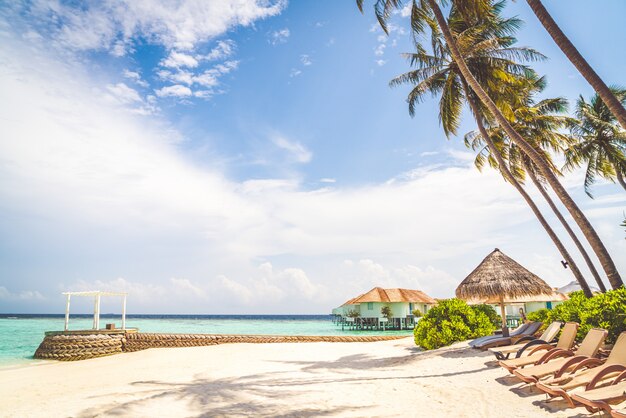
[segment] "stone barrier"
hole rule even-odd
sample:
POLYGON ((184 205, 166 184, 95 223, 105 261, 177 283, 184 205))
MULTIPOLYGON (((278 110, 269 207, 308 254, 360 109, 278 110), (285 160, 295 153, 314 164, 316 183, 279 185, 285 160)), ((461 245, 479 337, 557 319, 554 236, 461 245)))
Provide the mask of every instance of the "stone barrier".
POLYGON ((93 334, 86 332, 82 334, 47 333, 45 338, 35 353, 35 358, 67 361, 80 360, 127 352, 132 352, 152 348, 183 347, 205 346, 232 343, 297 343, 320 342, 369 342, 393 340, 407 337, 395 335, 371 336, 361 335, 321 336, 283 336, 261 335, 228 335, 143 333, 133 332, 108 334, 100 332, 93 334))

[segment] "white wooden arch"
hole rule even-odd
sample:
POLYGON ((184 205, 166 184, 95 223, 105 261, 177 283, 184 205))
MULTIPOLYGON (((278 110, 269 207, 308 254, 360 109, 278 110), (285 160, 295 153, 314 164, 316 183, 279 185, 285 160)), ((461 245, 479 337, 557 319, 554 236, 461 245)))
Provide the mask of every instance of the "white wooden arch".
POLYGON ((81 296, 94 297, 94 310, 93 329, 98 331, 100 322, 100 298, 103 296, 118 296, 122 297, 122 329, 125 330, 126 320, 126 307, 127 293, 125 292, 88 291, 80 291, 78 292, 63 292, 63 295, 66 295, 65 325, 64 330, 68 332, 69 320, 69 313, 71 296, 81 296))

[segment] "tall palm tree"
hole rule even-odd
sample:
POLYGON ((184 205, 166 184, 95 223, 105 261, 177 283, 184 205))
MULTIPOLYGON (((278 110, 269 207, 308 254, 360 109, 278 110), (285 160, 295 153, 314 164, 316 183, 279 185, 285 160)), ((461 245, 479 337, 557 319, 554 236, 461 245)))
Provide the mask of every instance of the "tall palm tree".
MULTIPOLYGON (((467 65, 440 7, 437 0, 413 0, 411 11, 411 28, 417 43, 419 35, 424 32, 427 25, 437 25, 441 32, 449 49, 451 57, 458 67, 463 77, 482 105, 486 107, 497 122, 505 131, 508 137, 537 165, 538 169, 576 222, 599 259, 604 270, 613 288, 618 288, 624 285, 613 260, 592 225, 562 185, 550 167, 536 150, 517 133, 489 95, 482 87, 467 65)), ((467 21, 478 16, 486 16, 493 15, 493 5, 491 0, 474 0, 470 1, 454 1, 454 5, 467 21)), ((379 21, 385 21, 389 18, 392 8, 401 6, 401 0, 376 0, 375 7, 375 12, 379 21)), ((363 0, 357 0, 357 6, 362 10, 363 0)))
POLYGON ((546 9, 540 0, 526 0, 528 4, 538 19, 555 42, 580 73, 589 83, 606 104, 611 113, 616 117, 623 129, 626 129, 626 110, 621 102, 593 69, 563 32, 546 9))
MULTIPOLYGON (((595 181, 596 176, 601 176, 612 181, 616 180, 626 191, 626 183, 624 179, 626 175, 626 131, 617 124, 614 117, 603 100, 596 94, 587 102, 581 95, 577 101, 575 115, 578 121, 571 125, 571 132, 578 141, 565 151, 567 169, 572 169, 586 164, 586 171, 584 184, 586 193, 591 196, 590 187, 595 181)), ((612 88, 612 92, 621 103, 626 103, 626 89, 612 88)))
MULTIPOLYGON (((468 86, 454 61, 453 61, 437 27, 432 26, 432 36, 433 54, 429 55, 422 47, 418 46, 416 53, 405 55, 416 69, 396 77, 389 83, 393 86, 405 83, 414 85, 408 97, 410 115, 414 114, 415 106, 426 94, 441 95, 439 102, 441 122, 446 135, 455 134, 459 126, 463 102, 467 101, 471 109, 484 141, 487 145, 494 163, 501 172, 506 181, 513 185, 529 206, 569 266, 576 279, 587 295, 591 297, 591 291, 576 264, 535 203, 508 168, 500 152, 487 133, 485 125, 485 114, 473 92, 468 86)), ((544 57, 532 49, 512 46, 515 40, 511 35, 519 25, 519 19, 502 19, 498 16, 482 25, 467 25, 463 19, 451 10, 450 26, 464 54, 467 64, 480 78, 480 82, 489 90, 507 90, 509 82, 530 73, 529 69, 513 60, 513 58, 540 59, 544 57)), ((491 92, 495 96, 509 97, 513 92, 508 95, 496 92, 491 92)))
MULTIPOLYGON (((541 92, 545 87, 545 81, 543 77, 526 79, 526 87, 516 93, 515 102, 511 111, 511 122, 516 131, 537 149, 557 173, 558 171, 548 150, 560 152, 572 141, 569 136, 562 134, 559 130, 575 121, 571 118, 561 115, 567 108, 567 101, 562 98, 545 99, 538 102, 534 101, 534 94, 541 92)), ((508 164, 509 169, 519 182, 523 183, 526 175, 528 175, 574 243, 582 256, 601 291, 607 291, 588 253, 549 195, 543 184, 543 179, 530 159, 515 144, 510 142, 501 128, 497 126, 492 126, 486 131, 508 164)), ((481 170, 487 161, 492 167, 496 168, 490 149, 484 145, 483 133, 474 131, 465 135, 465 142, 468 147, 479 151, 475 160, 475 165, 481 170)))

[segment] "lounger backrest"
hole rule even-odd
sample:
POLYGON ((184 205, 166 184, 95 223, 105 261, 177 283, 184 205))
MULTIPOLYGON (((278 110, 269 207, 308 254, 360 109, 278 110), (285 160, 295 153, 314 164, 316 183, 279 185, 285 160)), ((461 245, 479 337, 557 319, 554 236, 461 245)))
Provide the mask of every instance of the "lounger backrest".
POLYGON ((562 349, 567 350, 571 349, 574 344, 579 324, 574 322, 567 322, 563 328, 556 347, 562 349))
POLYGON ((605 329, 592 328, 587 334, 581 343, 579 347, 575 352, 576 355, 580 355, 590 357, 594 357, 597 353, 601 345, 602 345, 608 334, 608 333, 605 329))
POLYGON ((515 336, 519 335, 527 329, 531 323, 524 323, 516 329, 511 332, 510 335, 511 336, 515 336))
POLYGON ((523 335, 532 335, 536 333, 540 328, 542 325, 542 323, 540 322, 531 322, 527 328, 523 331, 523 335))
POLYGON ((550 324, 539 338, 539 339, 544 341, 549 342, 555 338, 563 324, 562 322, 555 321, 550 324))
POLYGON ((612 349, 607 359, 606 364, 618 364, 626 366, 626 332, 622 332, 619 336, 612 349))

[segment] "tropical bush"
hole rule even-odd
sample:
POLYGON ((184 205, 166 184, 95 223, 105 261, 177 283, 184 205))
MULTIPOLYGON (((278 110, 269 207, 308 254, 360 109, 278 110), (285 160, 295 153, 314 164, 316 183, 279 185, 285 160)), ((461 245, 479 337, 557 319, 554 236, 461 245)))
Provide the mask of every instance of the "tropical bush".
POLYGON ((545 324, 548 322, 548 318, 550 313, 550 310, 544 308, 537 311, 531 312, 527 314, 527 319, 530 321, 537 322, 541 322, 545 324))
POLYGON ((390 307, 388 306, 383 306, 381 309, 381 313, 385 318, 390 319, 392 316, 392 312, 390 307))
POLYGON ((418 309, 414 309, 412 312, 412 313, 415 317, 419 318, 423 316, 423 313, 418 309))
POLYGON ((491 305, 485 304, 481 304, 479 305, 473 305, 472 308, 477 311, 483 312, 489 319, 494 325, 497 328, 501 327, 502 321, 501 317, 491 305))
POLYGON ((586 298, 581 290, 570 294, 570 299, 558 305, 548 313, 544 321, 545 323, 549 323, 553 321, 560 321, 565 322, 572 321, 580 323, 577 338, 582 339, 591 328, 601 328, 606 329, 609 333, 606 342, 610 344, 614 343, 621 332, 626 331, 626 288, 622 288, 598 294, 591 298, 586 298))
POLYGON ((482 308, 471 307, 461 300, 457 299, 441 300, 421 318, 414 330, 415 343, 426 350, 433 349, 449 345, 456 342, 491 334, 495 328, 492 322, 482 308))
POLYGON ((346 315, 351 318, 356 318, 360 317, 360 313, 356 310, 349 310, 346 315))

